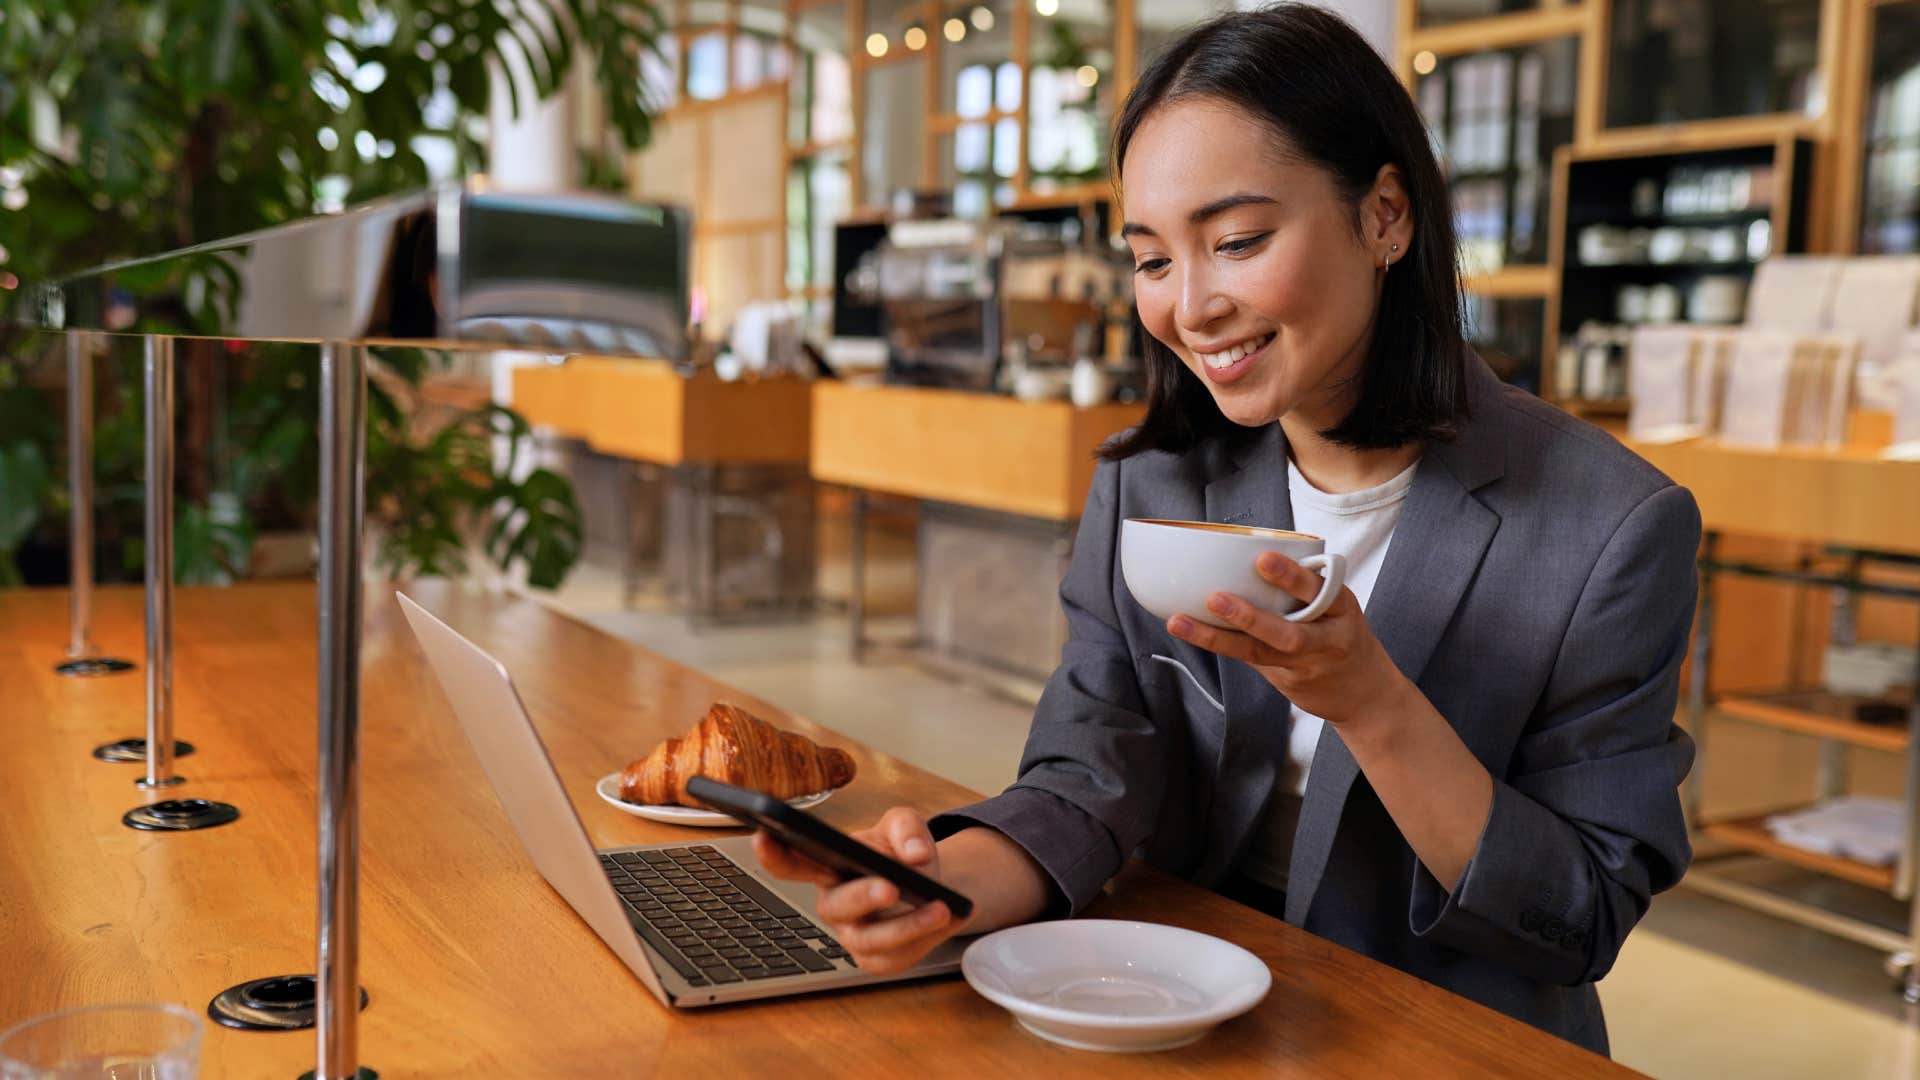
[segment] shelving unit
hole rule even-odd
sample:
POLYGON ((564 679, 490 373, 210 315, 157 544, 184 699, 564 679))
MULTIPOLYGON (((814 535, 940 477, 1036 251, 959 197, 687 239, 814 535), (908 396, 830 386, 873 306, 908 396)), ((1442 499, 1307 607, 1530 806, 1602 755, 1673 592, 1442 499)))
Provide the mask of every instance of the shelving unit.
POLYGON ((1715 698, 1707 686, 1712 657, 1717 581, 1731 575, 1836 591, 1833 637, 1842 644, 1852 640, 1856 602, 1867 595, 1920 601, 1920 587, 1867 580, 1863 570, 1878 562, 1910 567, 1920 561, 1912 555, 1829 547, 1827 564, 1781 567, 1719 559, 1719 535, 1708 532, 1700 561, 1701 590, 1692 646, 1685 710, 1698 753, 1685 789, 1689 817, 1699 838, 1741 854, 1757 855, 1883 892, 1910 905, 1904 934, 1739 880, 1713 865, 1722 856, 1700 853, 1684 880, 1691 888, 1884 950, 1904 969, 1904 997, 1909 1004, 1920 1004, 1920 894, 1920 710, 1920 648, 1915 651, 1914 685, 1903 694, 1870 700, 1902 706, 1904 723, 1880 724, 1858 720, 1858 707, 1869 700, 1819 689, 1791 689, 1769 694, 1731 694, 1715 698), (1777 840, 1767 827, 1768 814, 1713 818, 1703 812, 1702 799, 1714 726, 1729 722, 1759 725, 1816 739, 1820 748, 1815 803, 1847 792, 1846 753, 1851 747, 1906 757, 1905 825, 1897 859, 1891 867, 1802 848, 1777 840))

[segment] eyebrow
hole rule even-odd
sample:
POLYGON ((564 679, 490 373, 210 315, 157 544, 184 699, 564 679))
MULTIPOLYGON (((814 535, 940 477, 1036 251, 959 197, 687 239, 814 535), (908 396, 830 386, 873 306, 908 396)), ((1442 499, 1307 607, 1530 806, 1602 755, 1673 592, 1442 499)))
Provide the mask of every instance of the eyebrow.
MULTIPOLYGON (((1189 216, 1189 224, 1199 225, 1211 218, 1234 208, 1245 205, 1274 205, 1278 201, 1271 197, 1252 193, 1239 193, 1215 200, 1196 209, 1189 216)), ((1121 232, 1122 237, 1136 235, 1157 236, 1156 232, 1146 225, 1134 222, 1127 222, 1122 225, 1121 232)))

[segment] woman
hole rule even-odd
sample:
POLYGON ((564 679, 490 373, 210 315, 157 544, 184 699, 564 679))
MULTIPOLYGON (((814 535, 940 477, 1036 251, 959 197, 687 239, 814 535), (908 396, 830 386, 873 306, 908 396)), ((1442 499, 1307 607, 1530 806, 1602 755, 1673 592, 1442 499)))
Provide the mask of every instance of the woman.
MULTIPOLYGON (((1114 153, 1152 384, 1146 422, 1103 450, 1062 594, 1071 639, 1038 707, 1016 782, 999 797, 925 821, 906 808, 890 811, 862 839, 948 882, 978 905, 963 927, 940 904, 896 914, 896 890, 875 878, 843 884, 762 836, 758 853, 772 872, 822 884, 819 913, 868 971, 899 970, 948 937, 1081 910, 1132 854, 1604 1054, 1608 1040, 1594 987, 1654 894, 1675 884, 1691 857, 1677 789, 1692 762, 1692 742, 1671 722, 1696 592, 1697 512, 1691 496, 1604 434, 1497 380, 1462 342, 1448 196, 1414 105, 1371 48, 1339 18, 1305 4, 1221 16, 1169 47, 1145 70, 1115 126, 1114 153), (1231 522, 1312 532, 1349 558, 1349 587, 1320 620, 1296 625, 1225 594, 1208 602, 1235 630, 1148 615, 1116 573, 1119 523, 1131 517, 1231 522)), ((1287 593, 1310 600, 1320 579, 1280 556, 1266 555, 1258 570, 1287 593)))

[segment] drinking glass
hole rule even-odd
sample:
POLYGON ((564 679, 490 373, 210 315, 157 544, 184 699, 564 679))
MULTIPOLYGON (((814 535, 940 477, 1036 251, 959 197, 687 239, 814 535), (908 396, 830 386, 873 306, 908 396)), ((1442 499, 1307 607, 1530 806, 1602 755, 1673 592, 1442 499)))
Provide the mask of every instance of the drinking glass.
POLYGON ((0 1080, 196 1080, 203 1023, 194 1013, 172 1004, 117 1004, 83 1007, 32 1018, 0 1032, 0 1080))

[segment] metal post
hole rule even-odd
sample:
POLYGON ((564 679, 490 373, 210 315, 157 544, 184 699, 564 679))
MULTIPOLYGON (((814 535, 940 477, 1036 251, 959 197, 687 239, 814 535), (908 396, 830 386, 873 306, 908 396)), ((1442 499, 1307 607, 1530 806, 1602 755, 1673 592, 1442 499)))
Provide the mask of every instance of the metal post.
POLYGON ((321 346, 321 433, 319 613, 319 713, 317 1066, 314 1075, 321 1080, 349 1080, 361 1074, 357 1062, 358 950, 358 752, 360 651, 363 595, 361 577, 365 451, 366 348, 330 342, 321 346))
POLYGON ((1714 617, 1713 562, 1717 549, 1718 534, 1709 530, 1704 535, 1700 561, 1698 602, 1690 658, 1691 667, 1687 695, 1688 729, 1696 745, 1696 760, 1686 782, 1686 809, 1695 828, 1701 824, 1704 762, 1707 739, 1707 689, 1714 617))
POLYGON ((92 494, 92 375, 87 335, 83 332, 67 334, 70 520, 70 607, 71 637, 68 654, 71 658, 85 658, 93 653, 90 627, 93 583, 92 494))
POLYGON ((173 564, 174 338, 150 334, 145 337, 145 514, 146 696, 145 773, 138 786, 149 789, 176 785, 185 779, 173 774, 175 751, 172 708, 173 564))
POLYGON ((55 668, 62 675, 93 675, 117 673, 131 669, 132 664, 124 660, 96 656, 91 631, 94 574, 93 551, 93 407, 91 335, 81 330, 65 335, 67 358, 70 521, 70 642, 67 652, 68 660, 55 668))

